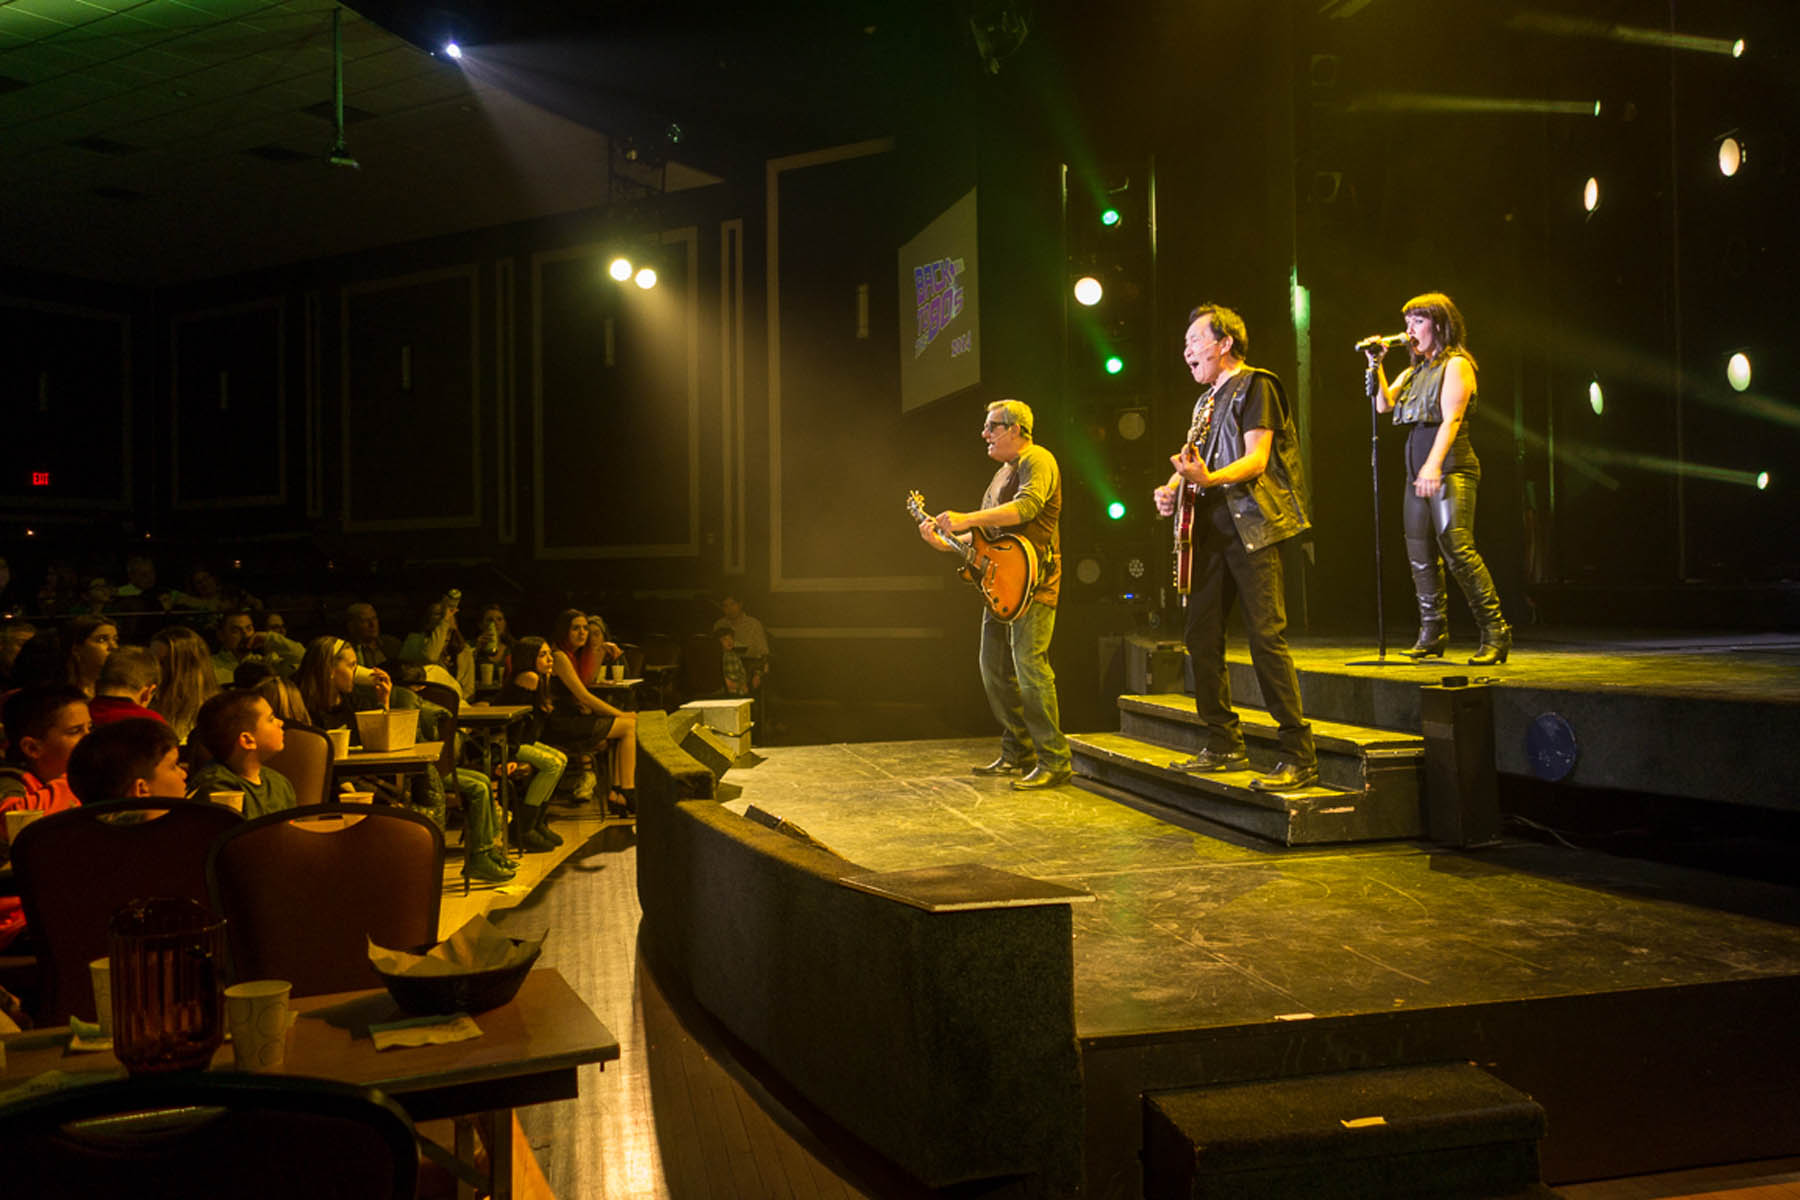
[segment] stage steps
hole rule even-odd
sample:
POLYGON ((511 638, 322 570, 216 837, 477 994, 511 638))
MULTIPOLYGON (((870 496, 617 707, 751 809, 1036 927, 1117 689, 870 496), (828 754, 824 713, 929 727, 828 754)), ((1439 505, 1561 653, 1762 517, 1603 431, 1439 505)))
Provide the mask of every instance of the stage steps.
POLYGON ((1540 1182, 1538 1144, 1545 1131, 1545 1112, 1533 1099, 1468 1063, 1365 1070, 1147 1094, 1144 1099, 1144 1196, 1149 1200, 1255 1200, 1302 1197, 1312 1200, 1392 1200, 1399 1197, 1431 1197, 1444 1200, 1556 1197, 1540 1182))
POLYGON ((1177 694, 1120 696, 1121 732, 1070 736, 1077 774, 1285 845, 1308 845, 1423 836, 1424 820, 1421 804, 1424 746, 1420 735, 1324 721, 1312 722, 1321 775, 1318 785, 1287 793, 1260 793, 1247 786, 1256 773, 1272 769, 1280 755, 1275 722, 1264 710, 1238 706, 1251 769, 1195 775, 1170 769, 1168 763, 1190 757, 1201 745, 1201 729, 1191 696, 1177 694))

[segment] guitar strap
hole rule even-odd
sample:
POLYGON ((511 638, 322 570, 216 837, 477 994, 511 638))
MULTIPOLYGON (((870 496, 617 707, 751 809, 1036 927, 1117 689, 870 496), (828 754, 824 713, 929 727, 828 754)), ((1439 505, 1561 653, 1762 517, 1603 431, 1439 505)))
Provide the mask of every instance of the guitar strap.
POLYGON ((1204 456, 1206 449, 1206 440, 1209 434, 1218 390, 1216 386, 1209 390, 1201 403, 1196 406, 1196 411, 1188 433, 1188 442, 1195 446, 1197 452, 1204 456))

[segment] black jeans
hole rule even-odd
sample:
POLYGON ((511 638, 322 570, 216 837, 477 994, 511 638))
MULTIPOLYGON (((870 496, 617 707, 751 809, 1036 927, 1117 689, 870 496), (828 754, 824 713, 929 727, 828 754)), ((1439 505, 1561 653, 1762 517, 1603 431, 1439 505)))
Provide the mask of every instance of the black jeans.
POLYGON ((1197 714, 1206 727, 1206 747, 1220 752, 1241 749, 1243 740, 1238 717, 1232 709, 1225 659, 1225 631, 1232 601, 1241 601, 1253 665, 1265 705, 1277 721, 1284 761, 1307 768, 1317 763, 1312 732, 1302 713, 1298 680, 1285 639, 1285 598, 1279 544, 1246 551, 1223 499, 1208 498, 1196 516, 1193 538, 1193 588, 1188 597, 1185 638, 1194 676, 1197 714))

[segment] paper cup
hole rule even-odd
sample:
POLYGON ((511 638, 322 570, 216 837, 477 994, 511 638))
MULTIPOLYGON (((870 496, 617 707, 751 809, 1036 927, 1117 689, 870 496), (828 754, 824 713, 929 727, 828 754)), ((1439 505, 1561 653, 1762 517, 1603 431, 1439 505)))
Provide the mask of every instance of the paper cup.
POLYGON ((6 811, 4 817, 6 838, 9 845, 16 839, 20 831, 27 825, 45 815, 44 811, 34 810, 15 810, 6 811))
POLYGON ((615 682, 623 682, 625 675, 625 668, 623 664, 613 664, 608 669, 610 679, 615 682))
POLYGON ((478 683, 484 686, 494 684, 496 676, 496 665, 489 663, 478 664, 477 671, 478 683))
POLYGON ((222 790, 209 792, 208 797, 210 802, 228 807, 240 814, 244 811, 245 792, 238 790, 222 790))
POLYGON ((350 751, 350 730, 346 727, 326 731, 328 740, 331 744, 334 760, 341 760, 347 757, 350 751))
POLYGON ((374 676, 373 669, 359 664, 353 671, 353 686, 371 687, 374 685, 374 676))
POLYGON ((237 1069, 244 1071, 266 1071, 280 1066, 284 1063, 289 999, 292 983, 280 980, 258 980, 236 984, 224 989, 227 1023, 231 1035, 237 1069))
POLYGON ((89 962, 97 1018, 102 1037, 111 1038, 113 1023, 111 988, 110 957, 99 957, 89 962))

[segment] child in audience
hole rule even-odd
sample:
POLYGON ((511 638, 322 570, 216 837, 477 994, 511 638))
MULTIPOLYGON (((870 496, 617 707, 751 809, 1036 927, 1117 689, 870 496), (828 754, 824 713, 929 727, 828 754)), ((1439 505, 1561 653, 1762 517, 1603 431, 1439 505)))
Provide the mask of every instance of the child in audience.
POLYGON ((720 642, 722 653, 722 667, 725 693, 729 696, 748 696, 750 692, 750 680, 742 659, 735 649, 735 635, 729 623, 721 620, 715 626, 713 632, 720 642))
POLYGON ((542 638, 526 637, 514 644, 513 662, 523 668, 507 679, 494 703, 505 705, 529 705, 533 711, 520 728, 516 760, 532 770, 530 781, 515 818, 514 840, 527 851, 544 851, 563 843, 563 838, 548 827, 548 803, 568 765, 566 753, 541 741, 545 724, 553 708, 549 688, 554 658, 550 647, 542 638))
POLYGON ((3 716, 8 738, 7 763, 15 769, 0 777, 0 811, 20 809, 53 813, 80 805, 65 776, 71 753, 91 729, 86 697, 79 690, 64 684, 23 689, 5 701, 3 716))
MULTIPOLYGON (((359 743, 352 698, 358 667, 357 649, 343 639, 328 635, 314 639, 309 645, 294 680, 306 709, 312 715, 313 723, 324 729, 349 728, 353 743, 359 743)), ((393 691, 391 677, 383 670, 376 668, 369 671, 369 681, 375 695, 376 707, 387 709, 393 691)))
POLYGON ((185 742, 193 731, 198 713, 203 704, 219 691, 206 642, 196 632, 184 626, 170 626, 153 635, 150 642, 150 650, 157 657, 161 671, 161 683, 148 705, 164 716, 178 738, 185 742))
POLYGON ((97 729, 114 722, 131 719, 150 718, 167 725, 164 716, 147 707, 161 681, 161 668, 154 654, 144 647, 121 646, 110 655, 103 666, 96 684, 96 694, 89 706, 93 726, 97 729))
POLYGON ((189 786, 189 797, 205 801, 212 792, 237 791, 244 794, 243 815, 248 819, 296 807, 296 792, 290 780, 266 764, 266 759, 284 749, 283 725, 264 698, 255 692, 232 689, 215 695, 202 706, 196 720, 196 734, 213 759, 195 774, 189 786))
POLYGON ((160 798, 181 799, 187 795, 187 774, 179 758, 179 745, 165 720, 139 717, 119 720, 95 729, 76 746, 70 756, 66 777, 73 792, 85 806, 122 799, 160 798))
POLYGON ((60 631, 68 682, 90 697, 94 695, 94 689, 102 666, 118 644, 118 629, 109 618, 92 615, 76 616, 65 622, 60 631))

